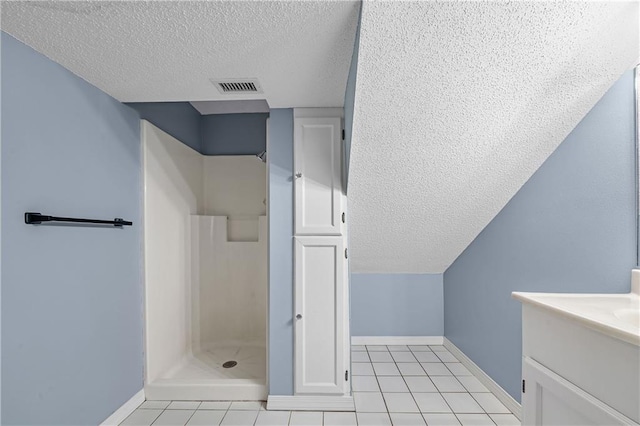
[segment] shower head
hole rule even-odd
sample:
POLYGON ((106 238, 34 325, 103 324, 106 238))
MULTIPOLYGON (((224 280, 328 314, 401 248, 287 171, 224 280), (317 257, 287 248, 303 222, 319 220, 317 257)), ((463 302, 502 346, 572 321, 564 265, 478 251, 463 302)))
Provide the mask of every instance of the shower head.
POLYGON ((266 163, 267 157, 267 152, 265 151, 263 151, 258 154, 255 156, 259 159, 264 163, 266 163))

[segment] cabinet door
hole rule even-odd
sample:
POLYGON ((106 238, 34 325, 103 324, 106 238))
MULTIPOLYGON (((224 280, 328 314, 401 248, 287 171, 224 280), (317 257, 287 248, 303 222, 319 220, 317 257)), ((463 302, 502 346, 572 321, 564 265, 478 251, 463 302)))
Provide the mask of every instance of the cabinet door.
POLYGON ((295 238, 295 394, 306 394, 343 395, 346 390, 346 358, 345 354, 349 347, 346 341, 347 336, 345 320, 346 298, 346 277, 344 244, 342 237, 325 236, 304 236, 295 238))
POLYGON ((341 118, 296 118, 294 124, 295 129, 294 146, 295 198, 295 235, 341 235, 341 205, 342 199, 341 162, 341 118))
POLYGON ((568 426, 609 425, 638 425, 633 421, 532 359, 527 357, 523 362, 523 379, 525 383, 525 391, 522 395, 522 425, 568 426))

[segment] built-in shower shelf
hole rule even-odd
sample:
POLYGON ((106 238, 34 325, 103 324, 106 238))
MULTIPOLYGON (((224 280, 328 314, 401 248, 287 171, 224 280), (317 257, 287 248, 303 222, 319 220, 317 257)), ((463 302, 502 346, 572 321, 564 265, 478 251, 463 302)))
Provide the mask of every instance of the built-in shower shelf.
POLYGON ((260 231, 259 222, 259 218, 262 216, 227 216, 227 242, 259 242, 260 231))

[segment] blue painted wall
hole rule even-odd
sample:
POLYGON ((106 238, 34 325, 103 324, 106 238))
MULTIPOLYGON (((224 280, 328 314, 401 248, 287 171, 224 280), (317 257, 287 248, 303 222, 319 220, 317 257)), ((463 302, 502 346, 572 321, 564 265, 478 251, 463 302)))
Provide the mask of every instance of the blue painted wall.
POLYGON ((137 113, 3 32, 1 36, 2 156, 1 178, 2 192, 2 424, 82 425, 99 424, 143 387, 141 251, 141 150, 137 113), (121 217, 134 221, 134 226, 121 229, 89 227, 24 225, 25 210, 65 216, 108 218, 121 217))
POLYGON ((262 113, 245 113, 243 114, 221 114, 202 116, 202 136, 201 153, 205 155, 256 155, 266 149, 266 120, 270 114, 262 113))
POLYGON ((442 336, 444 331, 443 302, 443 274, 359 274, 353 273, 350 281, 351 295, 351 332, 353 336, 442 336))
POLYGON ((268 181, 269 189, 269 321, 269 395, 293 395, 293 389, 293 303, 293 179, 293 109, 271 109, 269 123, 268 181))
POLYGON ((345 95, 344 108, 345 134, 344 153, 344 164, 343 171, 345 178, 345 180, 348 184, 348 175, 350 160, 350 156, 355 100, 358 58, 360 39, 360 27, 362 16, 362 11, 363 3, 361 2, 360 7, 360 11, 355 40, 351 62, 347 83, 345 95))
POLYGON ((127 103, 127 105, 135 109, 140 114, 140 118, 147 120, 162 130, 199 152, 202 151, 201 114, 188 102, 145 102, 141 103, 127 103))
POLYGON ((494 219, 448 269, 444 275, 445 335, 508 392, 516 399, 520 400, 521 354, 521 305, 510 297, 512 291, 610 293, 629 292, 630 271, 636 264, 636 187, 634 129, 633 73, 627 72, 602 98, 539 169, 494 219))

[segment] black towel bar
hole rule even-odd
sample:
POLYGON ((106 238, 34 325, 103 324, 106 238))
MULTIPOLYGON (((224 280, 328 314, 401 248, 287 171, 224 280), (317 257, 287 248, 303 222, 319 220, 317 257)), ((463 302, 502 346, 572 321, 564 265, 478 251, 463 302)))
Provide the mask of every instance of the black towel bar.
POLYGON ((74 218, 50 216, 32 212, 25 212, 25 224, 40 224, 43 222, 66 222, 79 223, 100 224, 113 225, 117 227, 130 226, 134 223, 127 221, 120 218, 116 218, 113 220, 100 220, 92 219, 74 218))

